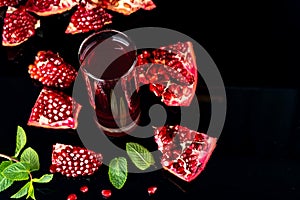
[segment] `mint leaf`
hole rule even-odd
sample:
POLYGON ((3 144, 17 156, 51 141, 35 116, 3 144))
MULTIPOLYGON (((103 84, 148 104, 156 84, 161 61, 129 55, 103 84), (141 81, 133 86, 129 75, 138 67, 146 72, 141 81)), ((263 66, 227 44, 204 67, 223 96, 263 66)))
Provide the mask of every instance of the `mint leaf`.
POLYGON ((12 164, 12 161, 3 161, 2 163, 1 161, 0 168, 0 172, 1 172, 7 167, 11 164, 12 164))
POLYGON ((14 163, 10 165, 3 170, 2 175, 6 178, 15 181, 28 180, 29 178, 29 173, 25 166, 22 163, 18 162, 19 163, 14 163))
POLYGON ((51 181, 53 177, 53 174, 47 174, 43 175, 41 178, 37 179, 37 178, 32 179, 33 182, 42 183, 47 183, 51 181))
POLYGON ((148 168, 155 163, 154 157, 153 156, 146 148, 139 144, 131 142, 127 143, 126 144, 126 151, 128 155, 131 160, 135 165, 135 166, 141 170, 144 170, 148 168))
POLYGON ((30 183, 27 196, 26 198, 28 199, 30 197, 35 200, 36 199, 34 193, 34 188, 32 182, 30 182, 30 183))
MULTIPOLYGON (((0 173, 0 192, 1 192, 5 190, 12 185, 14 181, 6 178, 0 173)), ((0 172, 1 172, 7 167, 13 163, 10 161, 3 161, 2 163, 1 161, 0 168, 0 172)))
POLYGON ((30 147, 28 147, 28 148, 24 150, 25 151, 21 154, 20 161, 23 162, 28 163, 30 168, 30 171, 35 171, 39 170, 40 166, 39 159, 38 155, 36 151, 30 147))
POLYGON ((10 187, 13 183, 15 181, 5 178, 1 173, 0 176, 0 192, 4 191, 5 190, 10 187))
POLYGON ((16 143, 15 156, 16 158, 24 147, 27 141, 26 133, 25 132, 23 128, 19 126, 18 126, 17 130, 16 143))
POLYGON ((123 187, 127 179, 128 170, 127 167, 127 162, 126 158, 122 157, 118 157, 111 160, 109 164, 109 172, 108 170, 109 179, 111 183, 115 188, 120 189, 123 187))
POLYGON ((20 198, 26 195, 28 192, 31 182, 26 183, 17 193, 16 193, 9 198, 20 198))

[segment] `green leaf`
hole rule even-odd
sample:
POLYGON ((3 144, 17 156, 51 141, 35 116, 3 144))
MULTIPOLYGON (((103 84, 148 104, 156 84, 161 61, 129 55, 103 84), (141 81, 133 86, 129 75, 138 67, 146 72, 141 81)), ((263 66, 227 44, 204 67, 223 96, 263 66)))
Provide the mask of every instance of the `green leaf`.
POLYGON ((24 151, 21 155, 20 161, 23 162, 28 163, 30 167, 30 171, 35 171, 39 170, 40 166, 39 159, 39 157, 36 151, 30 147, 28 147, 28 148, 24 150, 24 151))
POLYGON ((15 181, 5 178, 1 173, 0 176, 0 192, 4 191, 5 190, 10 187, 13 183, 15 181))
POLYGON ((125 127, 126 125, 126 121, 127 117, 126 116, 126 107, 124 101, 124 100, 121 96, 120 101, 120 125, 121 127, 125 127))
POLYGON ((51 181, 53 177, 53 174, 47 174, 43 175, 41 178, 37 179, 37 178, 32 179, 33 182, 42 183, 47 183, 51 181))
POLYGON ((23 128, 19 126, 18 126, 17 130, 16 143, 15 156, 16 158, 24 147, 27 141, 26 133, 25 132, 23 128))
MULTIPOLYGON (((5 190, 12 185, 14 181, 6 178, 7 177, 4 177, 0 172, 0 193, 1 192, 5 190)), ((1 172, 7 167, 12 164, 12 161, 2 161, 0 165, 0 171, 1 172)))
POLYGON ((123 187, 127 179, 128 170, 127 167, 127 162, 126 158, 122 157, 119 157, 112 159, 109 164, 109 172, 108 170, 109 179, 111 183, 115 188, 120 189, 123 187))
POLYGON ((2 173, 5 178, 15 181, 28 180, 29 178, 29 173, 25 166, 20 162, 16 163, 14 163, 5 168, 2 173))
POLYGON ((17 193, 16 193, 9 198, 20 198, 26 195, 28 192, 31 182, 26 183, 17 193))
POLYGON ((34 188, 32 182, 30 182, 30 187, 29 185, 28 193, 26 199, 28 199, 30 197, 35 200, 36 198, 35 199, 34 188))
POLYGON ((7 167, 12 164, 12 161, 3 161, 2 163, 1 161, 0 168, 0 172, 1 172, 7 167))
POLYGON ((146 148, 139 144, 131 142, 127 143, 126 144, 126 151, 131 160, 135 165, 135 166, 141 170, 144 170, 148 168, 155 163, 154 157, 153 156, 146 148))

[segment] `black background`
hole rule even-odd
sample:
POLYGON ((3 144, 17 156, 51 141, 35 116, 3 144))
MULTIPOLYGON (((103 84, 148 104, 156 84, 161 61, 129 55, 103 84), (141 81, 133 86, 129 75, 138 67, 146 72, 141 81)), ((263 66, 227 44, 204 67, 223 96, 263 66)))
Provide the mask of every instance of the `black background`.
MULTIPOLYGON (((131 198, 136 199, 164 199, 168 197, 175 199, 254 199, 300 199, 300 188, 299 105, 299 65, 300 3, 295 0, 284 1, 274 0, 269 2, 255 1, 166 1, 156 1, 157 8, 151 11, 139 11, 129 16, 125 16, 112 12, 114 19, 113 23, 105 28, 113 28, 123 31, 128 29, 146 26, 164 27, 179 31, 193 38, 205 48, 217 65, 222 76, 226 87, 228 108, 225 126, 214 153, 205 170, 196 180, 189 184, 184 183, 163 171, 147 174, 130 174, 127 182, 122 190, 116 190, 108 183, 105 165, 96 176, 90 180, 68 180, 58 176, 49 184, 39 187, 43 190, 50 189, 45 195, 36 191, 37 199, 65 199, 69 193, 77 193, 81 199, 101 199, 101 189, 110 188, 113 192, 111 199, 131 198), (146 190, 149 185, 158 185, 158 192, 152 197, 148 197, 146 190), (83 184, 89 185, 90 193, 81 196, 78 188, 83 184)), ((27 72, 27 66, 32 62, 37 51, 47 49, 59 52, 64 59, 78 67, 77 53, 80 42, 89 34, 65 35, 64 31, 73 10, 63 14, 41 18, 41 26, 36 35, 23 44, 12 48, 0 47, 0 61, 1 115, 0 119, 1 133, 0 149, 2 153, 13 155, 16 129, 17 125, 23 126, 28 135, 28 144, 39 152, 41 159, 41 171, 35 174, 47 173, 50 162, 52 144, 56 142, 72 144, 81 144, 75 131, 56 131, 26 126, 31 109, 42 87, 32 81, 27 72)), ((0 199, 8 199, 21 185, 16 185, 0 195, 0 199)), ((1 27, 4 21, 1 17, 1 27)))

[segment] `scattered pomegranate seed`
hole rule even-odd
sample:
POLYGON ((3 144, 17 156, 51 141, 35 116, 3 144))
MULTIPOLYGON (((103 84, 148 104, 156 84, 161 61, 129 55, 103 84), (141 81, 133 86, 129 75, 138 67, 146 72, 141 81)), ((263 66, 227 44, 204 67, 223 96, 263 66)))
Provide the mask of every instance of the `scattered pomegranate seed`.
POLYGON ((151 195, 152 195, 156 192, 157 188, 156 186, 152 186, 148 188, 148 194, 151 195))
POLYGON ((112 193, 111 190, 102 190, 102 192, 101 193, 104 198, 109 198, 110 197, 112 193))
POLYGON ((88 192, 88 186, 82 186, 80 189, 80 191, 84 193, 88 192))
POLYGON ((77 195, 75 194, 70 194, 67 199, 68 200, 77 200, 77 195))

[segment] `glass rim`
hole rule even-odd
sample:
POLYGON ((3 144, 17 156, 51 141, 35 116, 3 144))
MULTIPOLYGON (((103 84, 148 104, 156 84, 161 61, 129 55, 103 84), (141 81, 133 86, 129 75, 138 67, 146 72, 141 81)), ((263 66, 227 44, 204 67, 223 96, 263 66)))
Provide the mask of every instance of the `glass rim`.
MULTIPOLYGON (((81 42, 78 52, 78 58, 80 66, 80 69, 90 77, 94 79, 95 80, 102 82, 113 81, 117 81, 123 77, 125 77, 129 75, 134 69, 137 62, 137 49, 135 44, 129 36, 122 32, 114 29, 103 29, 105 30, 98 31, 93 33, 87 37, 81 42), (113 32, 117 34, 114 34, 114 35, 118 35, 118 34, 124 36, 130 43, 133 47, 133 51, 135 52, 135 57, 133 63, 132 63, 130 68, 121 76, 117 78, 108 79, 104 79, 97 77, 88 71, 86 68, 82 67, 82 63, 84 63, 80 61, 80 58, 81 52, 85 43, 90 39, 100 34, 105 33, 110 33, 108 32, 113 32)), ((95 45, 91 47, 95 47, 98 45, 95 45)), ((107 39, 113 36, 112 34, 112 36, 108 37, 107 39)), ((86 55, 88 55, 92 52, 90 52, 86 55)), ((84 61, 86 58, 86 57, 82 60, 84 61)), ((91 48, 90 46, 88 49, 91 48)), ((87 46, 89 46, 88 44, 87 46)))

